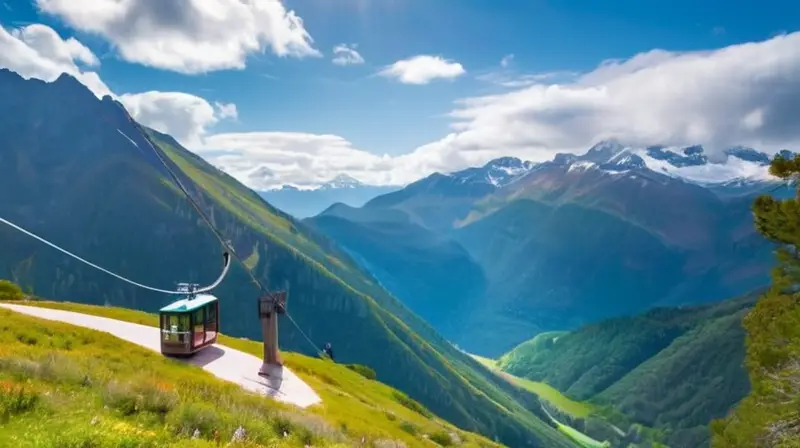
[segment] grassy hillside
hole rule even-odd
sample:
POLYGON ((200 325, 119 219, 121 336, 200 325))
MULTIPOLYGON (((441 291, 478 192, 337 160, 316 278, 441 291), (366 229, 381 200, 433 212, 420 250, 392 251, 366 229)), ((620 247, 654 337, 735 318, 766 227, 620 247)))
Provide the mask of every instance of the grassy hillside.
MULTIPOLYGON (((264 285, 289 289, 288 309, 298 327, 312 339, 310 344, 294 325, 282 325, 280 339, 284 348, 311 355, 325 342, 333 343, 339 360, 371 366, 382 380, 426 405, 432 412, 466 430, 475 430, 511 445, 532 446, 545 443, 566 447, 567 441, 536 415, 536 407, 505 389, 506 385, 481 369, 390 294, 330 240, 264 202, 262 198, 165 135, 139 129, 125 111, 108 97, 99 102, 85 87, 67 75, 52 83, 23 79, 8 71, 0 71, 0 133, 7 137, 0 149, 0 201, 6 218, 110 270, 145 283, 170 289, 177 281, 206 282, 218 275, 221 262, 221 245, 167 176, 144 136, 149 135, 203 209, 264 285), (71 104, 70 108, 59 107, 64 100, 71 104)), ((90 268, 4 226, 0 233, 5 248, 0 254, 0 276, 10 278, 37 295, 63 300, 154 311, 172 298, 131 287, 90 268)), ((261 336, 258 321, 252 315, 259 292, 237 264, 215 294, 222 298, 222 332, 255 339, 261 336)))
MULTIPOLYGON (((212 440, 229 441, 238 427, 243 425, 249 442, 267 446, 351 446, 363 439, 371 447, 432 446, 430 439, 444 446, 488 447, 497 445, 482 437, 461 431, 442 421, 398 391, 365 378, 344 366, 295 354, 287 354, 287 363, 322 396, 323 403, 304 411, 243 391, 236 386, 216 379, 202 369, 170 359, 103 333, 0 310, 2 355, 0 362, 0 414, 4 429, 0 433, 0 446, 82 446, 105 447, 134 446, 216 446, 212 440), (196 428, 200 431, 199 441, 190 439, 196 428)), ((101 308, 67 304, 39 303, 43 306, 86 311, 146 324, 155 323, 155 316, 121 309, 101 308)), ((255 342, 225 337, 224 344, 254 353, 260 348, 255 342)))
POLYGON ((544 334, 518 347, 499 360, 500 367, 507 372, 551 385, 575 400, 585 400, 597 407, 597 412, 624 429, 634 424, 655 428, 662 432, 662 439, 671 446, 692 447, 707 446, 709 435, 707 426, 711 420, 725 416, 734 405, 749 392, 749 383, 743 366, 745 337, 741 321, 757 300, 756 292, 741 298, 698 307, 654 309, 640 316, 617 318, 586 326, 565 334, 544 334))

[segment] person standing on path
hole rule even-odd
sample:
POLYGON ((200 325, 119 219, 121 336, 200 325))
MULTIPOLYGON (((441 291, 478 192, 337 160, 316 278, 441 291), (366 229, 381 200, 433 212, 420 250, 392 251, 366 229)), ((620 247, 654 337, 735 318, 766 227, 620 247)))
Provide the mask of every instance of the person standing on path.
POLYGON ((323 351, 331 360, 335 362, 331 343, 327 342, 325 346, 323 351))

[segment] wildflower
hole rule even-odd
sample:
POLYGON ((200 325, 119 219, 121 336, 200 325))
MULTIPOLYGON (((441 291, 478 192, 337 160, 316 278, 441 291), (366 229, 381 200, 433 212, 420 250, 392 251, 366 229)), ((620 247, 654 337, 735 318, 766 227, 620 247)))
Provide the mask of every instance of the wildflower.
POLYGON ((242 441, 246 438, 246 430, 241 426, 239 426, 234 433, 231 442, 242 441))

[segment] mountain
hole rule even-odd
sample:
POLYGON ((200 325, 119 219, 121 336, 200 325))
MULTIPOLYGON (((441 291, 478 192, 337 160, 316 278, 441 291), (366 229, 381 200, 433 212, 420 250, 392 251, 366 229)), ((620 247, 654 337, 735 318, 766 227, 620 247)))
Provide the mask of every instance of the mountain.
POLYGON ((297 218, 305 218, 317 215, 335 203, 341 203, 356 207, 360 207, 372 198, 395 191, 401 187, 367 185, 345 174, 340 174, 329 181, 314 189, 300 189, 288 184, 276 189, 262 191, 258 193, 269 203, 297 218))
POLYGON ((474 202, 504 186, 513 184, 516 180, 528 174, 533 166, 530 162, 524 162, 516 158, 506 157, 491 161, 479 168, 471 168, 459 172, 447 174, 436 173, 410 184, 401 190, 374 198, 365 204, 363 208, 372 214, 379 213, 388 208, 401 211, 408 215, 412 222, 435 231, 445 231, 451 228, 454 216, 460 216, 470 210, 474 202))
POLYGON ((743 317, 754 307, 760 291, 739 298, 701 306, 674 308, 656 308, 637 316, 616 318, 585 326, 567 333, 543 334, 522 344, 501 358, 498 365, 509 373, 550 384, 576 400, 584 400, 609 408, 605 413, 619 426, 641 425, 661 430, 668 446, 693 447, 708 446, 710 436, 708 425, 714 419, 722 417, 750 391, 750 385, 743 364, 745 353, 745 332, 742 326, 743 317))
MULTIPOLYGON (((750 206, 754 195, 782 186, 771 179, 740 179, 739 184, 721 185, 691 180, 671 170, 652 168, 656 148, 643 150, 604 140, 581 155, 557 154, 552 161, 534 164, 514 160, 514 175, 500 183, 492 180, 493 166, 506 166, 508 158, 493 161, 483 167, 447 174, 436 173, 395 192, 377 197, 359 209, 333 207, 306 222, 339 243, 374 274, 381 283, 460 347, 479 355, 498 356, 539 332, 570 329, 609 317, 636 314, 654 306, 699 303, 729 298, 766 284, 772 263, 771 246, 754 231, 750 206), (438 276, 439 282, 429 282, 424 275, 434 266, 452 266, 459 266, 438 276)), ((690 147, 668 166, 709 164, 700 147, 690 147)), ((756 158, 751 151, 739 149, 728 153, 750 167, 762 164, 740 158, 756 158)))
MULTIPOLYGON (((332 342, 340 362, 372 366, 380 380, 401 390, 439 416, 467 430, 477 431, 511 446, 571 447, 567 439, 540 419, 535 396, 522 396, 455 348, 381 286, 332 241, 267 203, 258 195, 183 147, 171 137, 139 126, 118 102, 109 97, 99 100, 75 79, 65 74, 52 83, 24 79, 4 69, 0 73, 0 187, 0 215, 112 271, 141 282, 169 289, 181 281, 204 283, 217 276, 221 259, 220 244, 161 167, 155 154, 161 154, 206 213, 260 281, 272 288, 285 288, 289 291, 288 312, 292 319, 280 322, 281 349, 315 355, 321 344, 332 342)), ((131 286, 82 264, 6 226, 0 227, 0 277, 9 278, 35 294, 59 300, 133 308, 153 312, 172 298, 131 286)), ((237 264, 215 293, 221 300, 222 331, 228 335, 259 339, 261 334, 254 306, 260 293, 237 264)))
POLYGON ((514 182, 530 172, 534 165, 516 158, 507 157, 494 160, 482 166, 447 175, 435 174, 411 184, 402 190, 375 198, 360 209, 337 203, 317 216, 305 221, 335 240, 374 275, 380 282, 447 337, 455 339, 460 331, 462 316, 472 299, 478 299, 486 289, 486 279, 481 267, 459 243, 440 231, 449 229, 452 215, 467 211, 476 200, 514 182), (434 202, 435 207, 426 207, 428 201, 434 202))

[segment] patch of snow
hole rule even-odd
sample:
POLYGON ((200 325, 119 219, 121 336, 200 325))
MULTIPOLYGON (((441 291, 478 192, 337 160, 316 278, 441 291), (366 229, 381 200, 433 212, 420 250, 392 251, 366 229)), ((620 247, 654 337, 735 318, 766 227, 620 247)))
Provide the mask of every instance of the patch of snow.
POLYGON ((744 160, 737 157, 730 157, 723 163, 708 163, 701 165, 694 165, 677 167, 664 160, 659 160, 649 156, 645 150, 637 150, 637 154, 644 160, 647 167, 654 171, 700 183, 716 183, 738 178, 744 178, 763 181, 776 179, 768 173, 768 167, 754 162, 744 160))
POLYGON ((570 172, 580 170, 587 170, 597 165, 593 162, 585 161, 577 161, 579 162, 572 163, 569 167, 567 171, 570 172))

